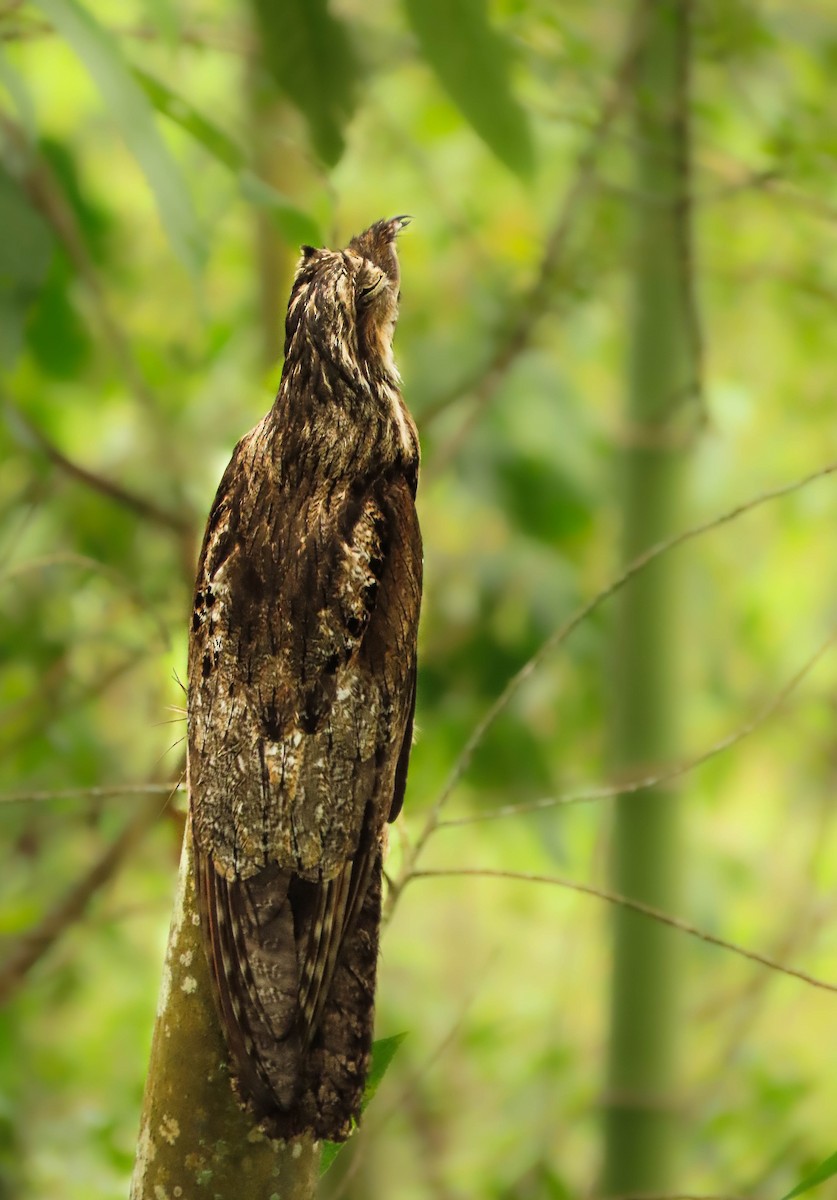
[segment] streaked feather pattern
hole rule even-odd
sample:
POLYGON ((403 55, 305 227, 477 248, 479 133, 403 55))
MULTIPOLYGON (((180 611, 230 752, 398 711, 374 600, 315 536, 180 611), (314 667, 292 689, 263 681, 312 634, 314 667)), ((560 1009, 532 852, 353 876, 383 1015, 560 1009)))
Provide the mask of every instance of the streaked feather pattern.
POLYGON ((405 219, 378 222, 339 252, 304 248, 289 301, 283 377, 273 409, 236 447, 210 512, 198 570, 189 654, 189 771, 198 896, 218 1007, 240 1095, 275 1137, 309 1132, 335 1141, 347 1136, 358 1114, 371 1044, 381 885, 381 837, 403 802, 415 699, 416 634, 421 592, 421 543, 414 503, 419 458, 415 426, 401 398, 391 348, 400 282, 394 240, 405 219))

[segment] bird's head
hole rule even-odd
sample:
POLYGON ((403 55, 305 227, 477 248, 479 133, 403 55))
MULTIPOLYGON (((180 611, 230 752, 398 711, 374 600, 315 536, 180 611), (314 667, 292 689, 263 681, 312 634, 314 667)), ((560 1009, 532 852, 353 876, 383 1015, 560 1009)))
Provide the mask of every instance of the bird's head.
POLYGON ((286 360, 307 343, 322 358, 351 373, 363 368, 388 374, 396 374, 392 354, 392 339, 398 313, 400 275, 396 247, 396 237, 410 219, 405 215, 380 220, 352 239, 344 250, 336 251, 304 246, 292 287, 286 323, 286 360))

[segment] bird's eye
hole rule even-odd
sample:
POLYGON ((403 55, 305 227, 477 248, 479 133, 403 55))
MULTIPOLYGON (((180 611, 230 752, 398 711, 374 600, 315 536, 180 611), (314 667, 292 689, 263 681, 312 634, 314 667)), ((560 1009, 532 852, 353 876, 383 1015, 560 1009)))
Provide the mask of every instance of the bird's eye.
POLYGON ((369 284, 360 288, 358 292, 358 299, 361 301, 369 300, 373 294, 379 290, 384 281, 384 276, 381 275, 369 284))

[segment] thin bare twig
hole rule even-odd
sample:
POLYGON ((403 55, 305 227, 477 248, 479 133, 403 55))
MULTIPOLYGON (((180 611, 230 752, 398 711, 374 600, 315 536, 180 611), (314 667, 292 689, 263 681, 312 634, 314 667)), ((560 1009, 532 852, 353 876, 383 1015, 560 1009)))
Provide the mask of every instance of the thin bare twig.
POLYGON ((662 540, 638 556, 604 587, 563 622, 509 680, 504 688, 471 732, 435 802, 428 813, 423 829, 405 860, 401 875, 390 890, 387 911, 391 911, 404 884, 408 880, 423 849, 438 826, 442 810, 470 764, 474 754, 488 731, 519 690, 551 653, 564 643, 581 624, 634 577, 661 556, 706 533, 730 523, 742 515, 764 504, 790 495, 821 479, 837 472, 837 462, 832 462, 798 479, 767 490, 735 506, 716 516, 662 540))
POLYGON ((0 804, 32 803, 71 800, 106 799, 127 796, 141 796, 172 795, 179 791, 186 791, 186 784, 180 781, 157 783, 128 784, 49 790, 20 791, 8 793, 0 793, 0 804))
POLYGON ((181 514, 164 509, 153 501, 73 461, 49 439, 45 433, 30 420, 17 406, 7 399, 4 403, 48 460, 65 474, 140 516, 182 535, 192 534, 192 523, 181 514))
MULTIPOLYGON (((775 168, 762 168, 753 170, 740 178, 700 190, 693 189, 688 195, 690 205, 697 207, 704 207, 719 203, 738 196, 765 189, 775 184, 781 177, 775 168)), ((664 194, 641 191, 635 187, 615 181, 600 178, 597 185, 602 191, 633 204, 663 209, 670 207, 672 199, 664 194)))
MULTIPOLYGON (((253 55, 257 49, 255 40, 244 32, 219 30, 190 26, 177 29, 177 46, 187 45, 247 57, 253 55)), ((0 42, 22 42, 56 36, 56 30, 48 21, 32 20, 25 24, 10 25, 0 30, 0 42)), ((113 36, 149 42, 165 41, 165 36, 150 25, 110 25, 108 30, 113 36)), ((21 6, 19 1, 9 11, 21 6)), ((5 16, 6 12, 0 12, 0 16, 5 16)))
POLYGON ((413 872, 409 879, 469 877, 491 878, 550 885, 594 897, 608 903, 629 909, 660 923, 678 930, 705 943, 721 948, 776 972, 792 977, 820 990, 837 993, 837 985, 794 968, 786 966, 767 956, 702 929, 688 922, 640 901, 590 884, 555 876, 488 868, 451 868, 420 870, 413 872))
POLYGON ((813 653, 753 717, 697 755, 660 771, 649 773, 635 779, 584 788, 557 796, 505 806, 461 817, 438 821, 437 825, 439 829, 473 824, 491 820, 636 793, 672 781, 691 771, 741 742, 757 730, 781 709, 789 697, 831 647, 837 638, 836 626, 813 653))
MULTIPOLYGON (((111 312, 99 274, 88 250, 79 222, 47 159, 30 144, 24 131, 4 113, 0 112, 0 130, 19 153, 26 166, 19 181, 34 206, 49 224, 63 245, 92 303, 101 333, 110 348, 126 386, 151 419, 150 427, 162 460, 171 457, 171 445, 160 425, 157 398, 140 368, 128 339, 111 312)), ((194 549, 193 545, 194 523, 186 500, 182 493, 177 498, 185 516, 173 526, 165 521, 178 534, 184 576, 191 582, 193 570, 194 549)), ((179 477, 176 470, 170 473, 176 482, 179 477)), ((92 486, 93 479, 88 475, 86 482, 92 486)))

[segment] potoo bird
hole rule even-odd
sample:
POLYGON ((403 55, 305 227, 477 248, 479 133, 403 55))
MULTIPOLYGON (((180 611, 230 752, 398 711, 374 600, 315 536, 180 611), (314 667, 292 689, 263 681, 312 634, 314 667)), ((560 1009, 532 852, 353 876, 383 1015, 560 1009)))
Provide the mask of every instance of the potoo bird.
POLYGON ((239 1095, 272 1136, 286 1138, 305 1132, 331 1140, 345 1140, 358 1116, 371 1050, 385 826, 401 809, 412 737, 423 551, 415 508, 419 450, 416 428, 401 396, 392 347, 400 293, 396 238, 407 217, 378 221, 339 251, 303 247, 288 303, 284 368, 275 404, 260 423, 239 442, 220 483, 209 517, 198 568, 189 651, 188 726, 190 797, 199 912, 220 1016, 239 1095))

